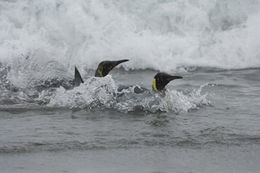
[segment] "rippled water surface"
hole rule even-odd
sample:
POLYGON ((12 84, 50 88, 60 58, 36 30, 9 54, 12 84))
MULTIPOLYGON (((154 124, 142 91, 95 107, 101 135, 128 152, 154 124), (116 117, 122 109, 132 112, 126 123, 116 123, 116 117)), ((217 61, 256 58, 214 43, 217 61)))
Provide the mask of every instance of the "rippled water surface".
MULTIPOLYGON (((92 98, 85 95, 84 86, 67 91, 61 88, 55 89, 50 100, 56 100, 55 104, 48 104, 27 103, 25 99, 22 104, 1 104, 0 129, 0 151, 3 158, 8 154, 37 153, 45 151, 54 152, 94 152, 102 151, 100 158, 110 156, 109 151, 117 153, 127 150, 126 154, 130 156, 134 152, 147 152, 151 154, 161 148, 167 151, 183 155, 184 162, 189 162, 185 150, 195 158, 199 151, 205 153, 201 159, 206 159, 209 152, 218 153, 218 151, 233 149, 243 156, 248 151, 254 151, 259 153, 260 136, 259 95, 260 86, 258 82, 260 69, 249 69, 236 71, 218 70, 214 71, 202 70, 183 73, 184 79, 171 83, 168 87, 168 94, 175 93, 165 102, 161 100, 153 104, 157 105, 163 103, 162 110, 153 112, 153 106, 141 108, 143 101, 137 101, 134 105, 138 104, 138 109, 133 110, 133 101, 140 99, 144 95, 135 95, 127 99, 116 100, 116 104, 124 104, 129 110, 107 106, 108 100, 95 106, 91 103, 91 107, 85 103, 82 108, 82 102, 78 102, 77 98, 86 99, 92 98), (60 101, 67 102, 73 107, 59 105, 60 101), (61 92, 66 95, 64 99, 57 97, 61 92), (74 98, 74 94, 81 95, 74 98), (197 94, 193 95, 194 90, 197 94)), ((137 83, 150 89, 153 71, 124 72, 124 77, 120 76, 116 70, 108 79, 118 83, 137 83), (142 81, 136 75, 144 77, 142 81)), ((53 156, 63 159, 68 156, 61 155, 53 156)), ((26 154, 31 159, 38 156, 26 154)), ((140 169, 145 167, 146 163, 142 163, 140 169)), ((170 160, 176 160, 175 156, 171 156, 170 160)), ((110 96, 112 100, 118 96, 110 96)), ((90 157, 82 158, 90 161, 90 157)), ((170 170, 169 166, 163 170, 170 170)))

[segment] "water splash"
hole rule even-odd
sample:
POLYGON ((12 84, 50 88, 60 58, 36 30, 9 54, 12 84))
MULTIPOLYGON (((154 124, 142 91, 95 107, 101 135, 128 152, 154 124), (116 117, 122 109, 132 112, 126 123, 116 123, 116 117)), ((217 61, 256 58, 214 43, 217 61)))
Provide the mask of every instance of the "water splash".
POLYGON ((113 80, 110 75, 109 75, 104 78, 98 78, 92 77, 87 79, 84 84, 72 90, 66 90, 63 88, 58 88, 57 90, 50 99, 50 101, 47 106, 50 107, 64 107, 74 109, 74 108, 81 109, 109 109, 116 110, 122 112, 146 112, 150 113, 161 112, 186 112, 191 110, 196 109, 204 105, 208 105, 207 94, 203 95, 202 96, 201 91, 205 85, 201 86, 199 89, 195 89, 187 94, 182 93, 184 92, 173 90, 166 90, 166 96, 162 97, 158 94, 152 91, 146 90, 141 93, 135 93, 134 88, 140 86, 132 86, 119 92, 118 87, 113 80))

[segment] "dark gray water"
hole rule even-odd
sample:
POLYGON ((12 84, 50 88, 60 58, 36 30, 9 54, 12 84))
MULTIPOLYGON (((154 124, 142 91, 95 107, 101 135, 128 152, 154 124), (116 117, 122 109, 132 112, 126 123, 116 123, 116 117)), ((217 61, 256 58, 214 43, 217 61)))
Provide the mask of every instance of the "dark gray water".
MULTIPOLYGON (((0 163, 7 171, 16 172, 39 171, 37 167, 31 166, 29 162, 18 161, 24 157, 30 160, 38 160, 36 165, 42 163, 48 165, 50 164, 49 158, 66 159, 70 153, 76 157, 71 166, 80 165, 80 173, 84 168, 84 159, 90 162, 93 158, 88 155, 94 153, 97 164, 105 160, 107 166, 118 166, 122 172, 124 165, 115 165, 122 162, 120 158, 133 165, 135 158, 141 160, 139 167, 142 171, 132 170, 138 172, 156 171, 168 172, 172 169, 171 164, 166 164, 165 160, 174 164, 178 162, 188 163, 192 160, 189 156, 208 164, 205 172, 215 170, 213 166, 215 162, 219 163, 225 173, 230 167, 223 165, 222 159, 231 163, 236 171, 249 170, 256 173, 259 167, 256 163, 259 159, 260 147, 260 117, 259 113, 260 107, 260 99, 259 69, 231 70, 207 69, 203 68, 192 71, 180 73, 185 79, 171 82, 166 91, 171 97, 162 98, 148 94, 150 104, 144 104, 147 98, 143 94, 137 95, 130 91, 125 91, 125 95, 119 97, 110 93, 109 88, 103 87, 108 85, 129 84, 136 84, 151 89, 151 81, 154 71, 129 71, 115 70, 112 75, 98 80, 105 81, 100 87, 97 82, 67 91, 61 88, 48 90, 48 94, 29 99, 26 95, 29 91, 20 91, 2 90, 0 114, 0 163), (146 164, 150 162, 157 162, 157 154, 153 153, 158 153, 158 164, 163 167, 158 170, 152 166, 146 171, 146 164), (84 90, 95 86, 101 88, 91 96, 86 94, 84 90), (236 161, 229 161, 236 158, 238 163, 243 162, 240 156, 245 158, 250 162, 251 166, 244 164, 236 166, 236 161), (93 97, 99 97, 95 101, 82 102, 93 97), (115 164, 109 158, 112 153, 115 158, 115 164), (21 165, 17 167, 11 164, 11 160, 21 165), (18 95, 16 97, 3 97, 4 93, 10 96, 18 95), (41 99, 49 103, 42 104, 41 99), (47 157, 43 161, 38 157, 47 157), (66 97, 61 97, 62 92, 66 97), (73 94, 79 95, 76 98, 73 94), (85 152, 86 156, 81 154, 85 152)), ((192 164, 185 168, 179 164, 178 170, 191 171, 192 164)), ((201 168, 196 161, 193 165, 197 168, 193 172, 200 172, 201 168)), ((67 172, 72 171, 65 166, 66 162, 59 161, 67 172)), ((50 172, 63 172, 56 166, 50 172)), ((92 165, 91 170, 101 172, 92 165)), ((113 172, 117 169, 109 168, 107 172, 113 172)), ((98 79, 88 78, 92 81, 98 79)), ((127 165, 125 169, 131 170, 127 165)))

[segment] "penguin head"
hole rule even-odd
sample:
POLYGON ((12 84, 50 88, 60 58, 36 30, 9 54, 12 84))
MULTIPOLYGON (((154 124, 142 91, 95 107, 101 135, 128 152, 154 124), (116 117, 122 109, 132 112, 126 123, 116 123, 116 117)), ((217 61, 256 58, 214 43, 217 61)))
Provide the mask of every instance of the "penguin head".
POLYGON ((184 77, 178 76, 173 76, 166 73, 165 73, 160 72, 156 74, 153 79, 153 84, 152 86, 154 91, 159 92, 163 91, 164 90, 166 85, 171 81, 177 79, 181 79, 184 77))
POLYGON ((99 64, 95 74, 95 77, 104 77, 115 67, 119 64, 130 60, 126 59, 123 59, 125 60, 113 61, 103 61, 99 64))

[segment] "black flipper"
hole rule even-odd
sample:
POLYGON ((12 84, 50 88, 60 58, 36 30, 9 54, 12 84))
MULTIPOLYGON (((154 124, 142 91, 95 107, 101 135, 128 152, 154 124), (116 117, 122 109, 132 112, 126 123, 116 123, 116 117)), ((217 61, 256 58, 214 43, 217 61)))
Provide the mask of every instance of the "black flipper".
POLYGON ((84 82, 76 66, 75 65, 75 69, 74 82, 74 87, 77 86, 78 86, 82 83, 84 83, 84 82))

